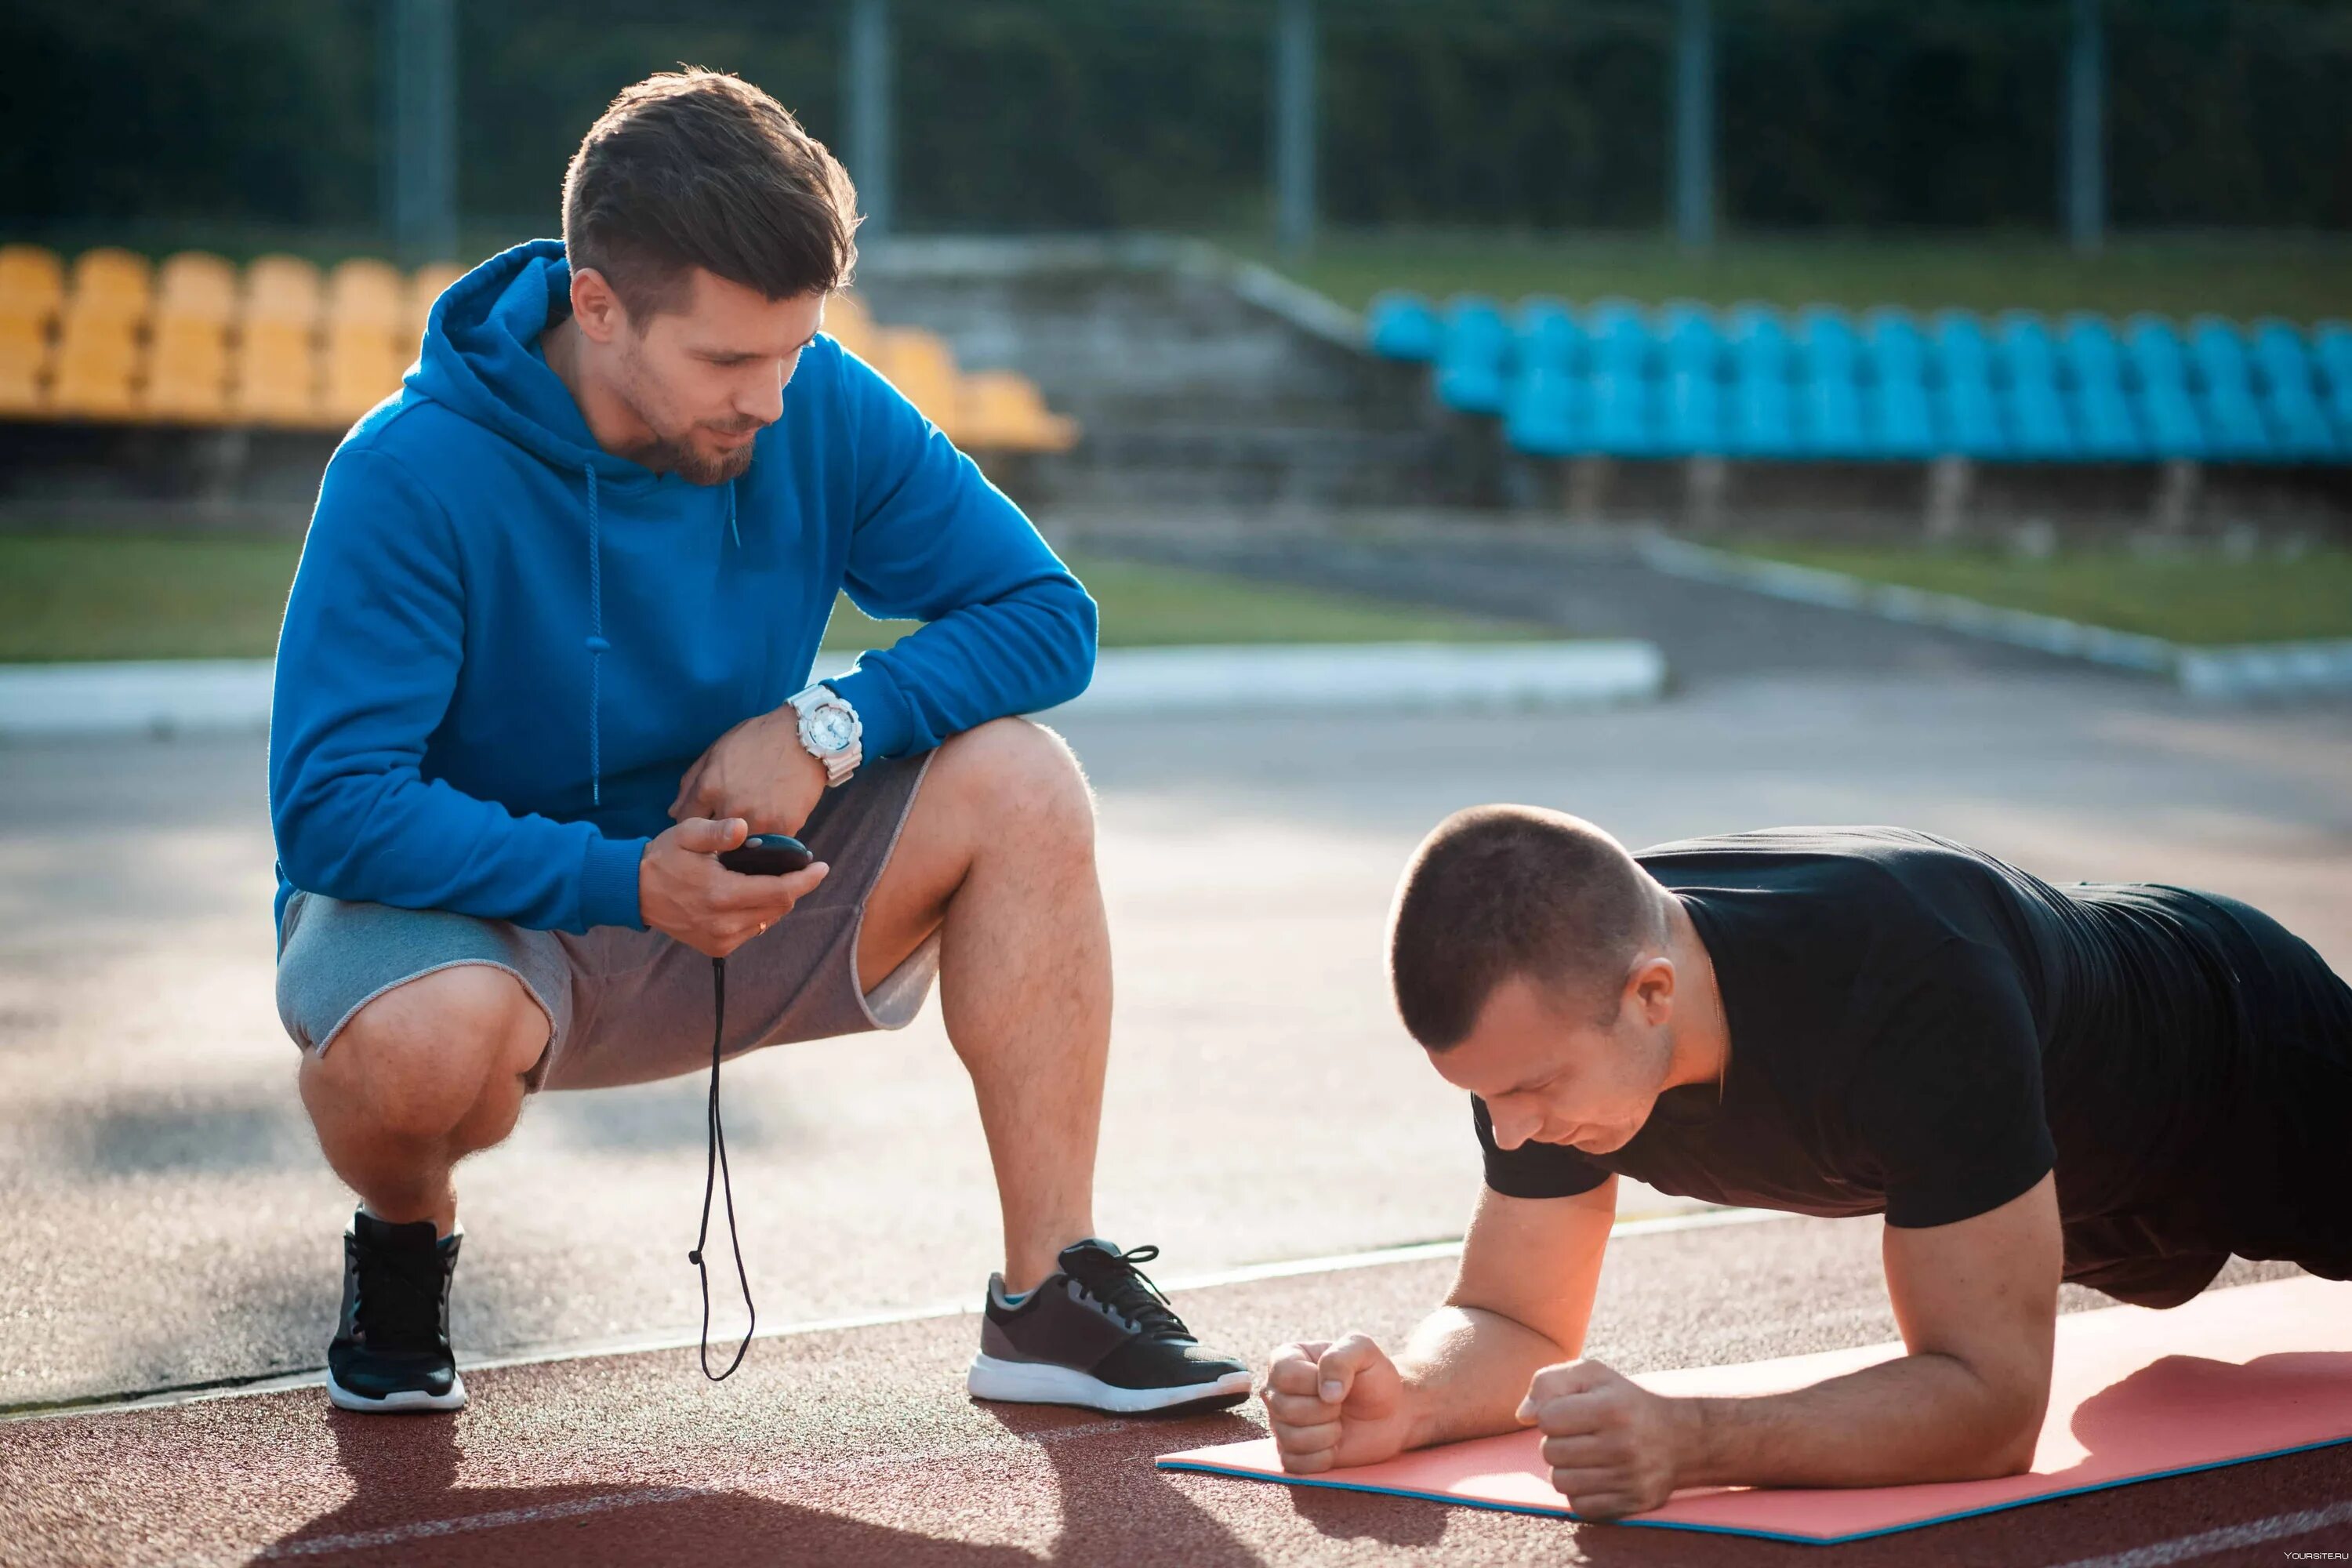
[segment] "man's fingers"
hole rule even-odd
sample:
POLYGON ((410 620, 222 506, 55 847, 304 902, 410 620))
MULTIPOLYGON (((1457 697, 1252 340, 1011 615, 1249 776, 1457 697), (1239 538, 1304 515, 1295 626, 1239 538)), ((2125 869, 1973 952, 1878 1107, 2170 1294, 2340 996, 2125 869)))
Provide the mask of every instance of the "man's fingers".
POLYGON ((1295 1453, 1277 1448, 1278 1457, 1285 1471, 1293 1474, 1313 1474, 1332 1468, 1337 1448, 1324 1449, 1310 1453, 1295 1453))
POLYGON ((1267 1385, 1269 1391, 1296 1394, 1314 1395, 1319 1380, 1316 1362, 1328 1347, 1324 1342, 1312 1343, 1286 1345, 1276 1352, 1269 1363, 1267 1385))
POLYGON ((1551 1437, 1570 1437, 1605 1432, 1616 1423, 1617 1403, 1605 1394, 1597 1391, 1569 1394, 1542 1401, 1533 1406, 1530 1421, 1551 1437))
POLYGON ((1318 1395, 1294 1394, 1278 1391, 1269 1391, 1265 1399, 1270 1416, 1276 1422, 1297 1426, 1304 1426, 1338 1420, 1339 1406, 1323 1400, 1318 1395))
POLYGON ((1616 1380, 1617 1374, 1599 1362, 1579 1361, 1543 1368, 1535 1374, 1517 1415, 1521 1423, 1534 1423, 1537 1410, 1548 1402, 1567 1395, 1582 1393, 1616 1380))
POLYGON ((1607 1437, 1591 1433, 1573 1436, 1547 1437, 1541 1447, 1541 1454, 1548 1465, 1559 1469, 1595 1468, 1608 1465, 1620 1457, 1616 1446, 1607 1437))
POLYGON ((698 853, 713 854, 741 846, 748 836, 749 825, 743 818, 710 819, 689 816, 679 821, 676 829, 676 842, 682 847, 698 853))
POLYGON ((1282 1428, 1276 1435, 1276 1447, 1286 1457, 1303 1457, 1326 1453, 1338 1447, 1342 1438, 1342 1424, 1335 1419, 1322 1424, 1282 1428))
POLYGON ((1362 1372, 1384 1359, 1383 1352, 1366 1335, 1350 1333, 1330 1346, 1318 1360, 1318 1394, 1327 1404, 1344 1404, 1362 1372))

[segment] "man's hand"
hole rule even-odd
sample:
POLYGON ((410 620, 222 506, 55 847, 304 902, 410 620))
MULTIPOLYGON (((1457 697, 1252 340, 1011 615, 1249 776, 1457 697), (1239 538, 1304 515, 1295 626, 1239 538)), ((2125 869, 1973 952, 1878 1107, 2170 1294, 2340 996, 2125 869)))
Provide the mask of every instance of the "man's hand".
POLYGON ((824 765, 800 742, 798 711, 788 705, 739 722, 710 745, 687 772, 667 814, 681 824, 690 818, 744 817, 752 831, 798 835, 824 793, 827 776, 824 765))
POLYGON ((1261 1394, 1267 1406, 1272 1431, 1285 1470, 1298 1475, 1390 1459, 1404 1449, 1407 1435, 1402 1377, 1387 1353, 1364 1334, 1350 1334, 1335 1342, 1316 1342, 1286 1345, 1274 1352, 1261 1394))
POLYGON ((720 852, 741 846, 749 836, 749 826, 740 817, 721 822, 691 816, 661 834, 648 845, 639 863, 639 906, 645 923, 712 957, 723 957, 774 923, 823 880, 829 868, 820 861, 792 874, 774 877, 728 871, 715 858, 720 852))
POLYGON ((1685 1403, 1647 1392, 1599 1362, 1585 1360, 1548 1367, 1537 1373, 1517 1414, 1521 1422, 1540 1427, 1546 1437, 1541 1448, 1554 1485, 1580 1517, 1605 1520, 1654 1509, 1664 1503, 1675 1489, 1696 1410, 1685 1403))

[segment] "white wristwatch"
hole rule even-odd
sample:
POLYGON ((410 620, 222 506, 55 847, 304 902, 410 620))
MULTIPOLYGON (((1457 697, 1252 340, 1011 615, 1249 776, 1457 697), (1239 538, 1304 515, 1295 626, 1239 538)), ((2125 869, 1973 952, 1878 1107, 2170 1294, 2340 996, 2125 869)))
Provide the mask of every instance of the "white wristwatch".
POLYGON ((798 734, 803 747, 825 767, 828 789, 848 781, 862 761, 862 723, 853 706, 828 685, 817 681, 788 699, 799 715, 798 734))

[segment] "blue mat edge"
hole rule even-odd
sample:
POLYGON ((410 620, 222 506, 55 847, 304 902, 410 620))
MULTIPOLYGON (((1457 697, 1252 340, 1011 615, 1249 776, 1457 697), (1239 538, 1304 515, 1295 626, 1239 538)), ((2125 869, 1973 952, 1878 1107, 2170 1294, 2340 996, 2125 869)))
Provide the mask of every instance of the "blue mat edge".
POLYGON ((1805 1535, 1767 1530, 1633 1518, 1609 1521, 1589 1521, 1569 1510, 1507 1504, 1433 1492, 1302 1476, 1278 1475, 1195 1461, 1155 1459, 1155 1468, 1219 1476, 1251 1481, 1410 1498, 1445 1505, 1589 1523, 1606 1522, 1630 1527, 1738 1536, 1810 1545, 1843 1544, 2013 1510, 2049 1501, 2352 1444, 2352 1433, 2343 1436, 2042 1494, 1886 1527, 1834 1536, 1805 1535))

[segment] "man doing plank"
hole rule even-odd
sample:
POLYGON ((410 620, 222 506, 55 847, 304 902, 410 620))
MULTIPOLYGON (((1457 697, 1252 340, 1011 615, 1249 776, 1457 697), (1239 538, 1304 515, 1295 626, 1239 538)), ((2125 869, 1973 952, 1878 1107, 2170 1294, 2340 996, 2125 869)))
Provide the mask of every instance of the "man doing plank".
POLYGON ((1412 1447, 1539 1425, 1553 1481, 1580 1514, 1604 1518, 1656 1508, 1677 1487, 1885 1485, 2007 1475, 2029 1465, 2048 1397, 2057 1289, 2062 1278, 2150 1308, 2176 1306, 2202 1290, 2233 1253, 2352 1279, 2352 992, 2309 946, 2259 911, 2229 898, 2154 884, 2049 885, 1969 847, 1901 828, 1791 828, 1681 841, 1633 856, 1591 824, 1552 811, 1498 805, 1457 814, 1426 839, 1405 873, 1393 911, 1390 967, 1401 1016, 1442 1077, 1470 1093, 1486 1173, 1453 1293, 1395 1358, 1361 1334, 1276 1351, 1263 1391, 1286 1468, 1301 1474, 1373 1462, 1412 1447), (1580 1355, 1621 1173, 1690 1197, 1827 1216, 1883 1214, 1886 1285, 1908 1354, 1805 1389, 1748 1399, 1669 1399, 1580 1355))

